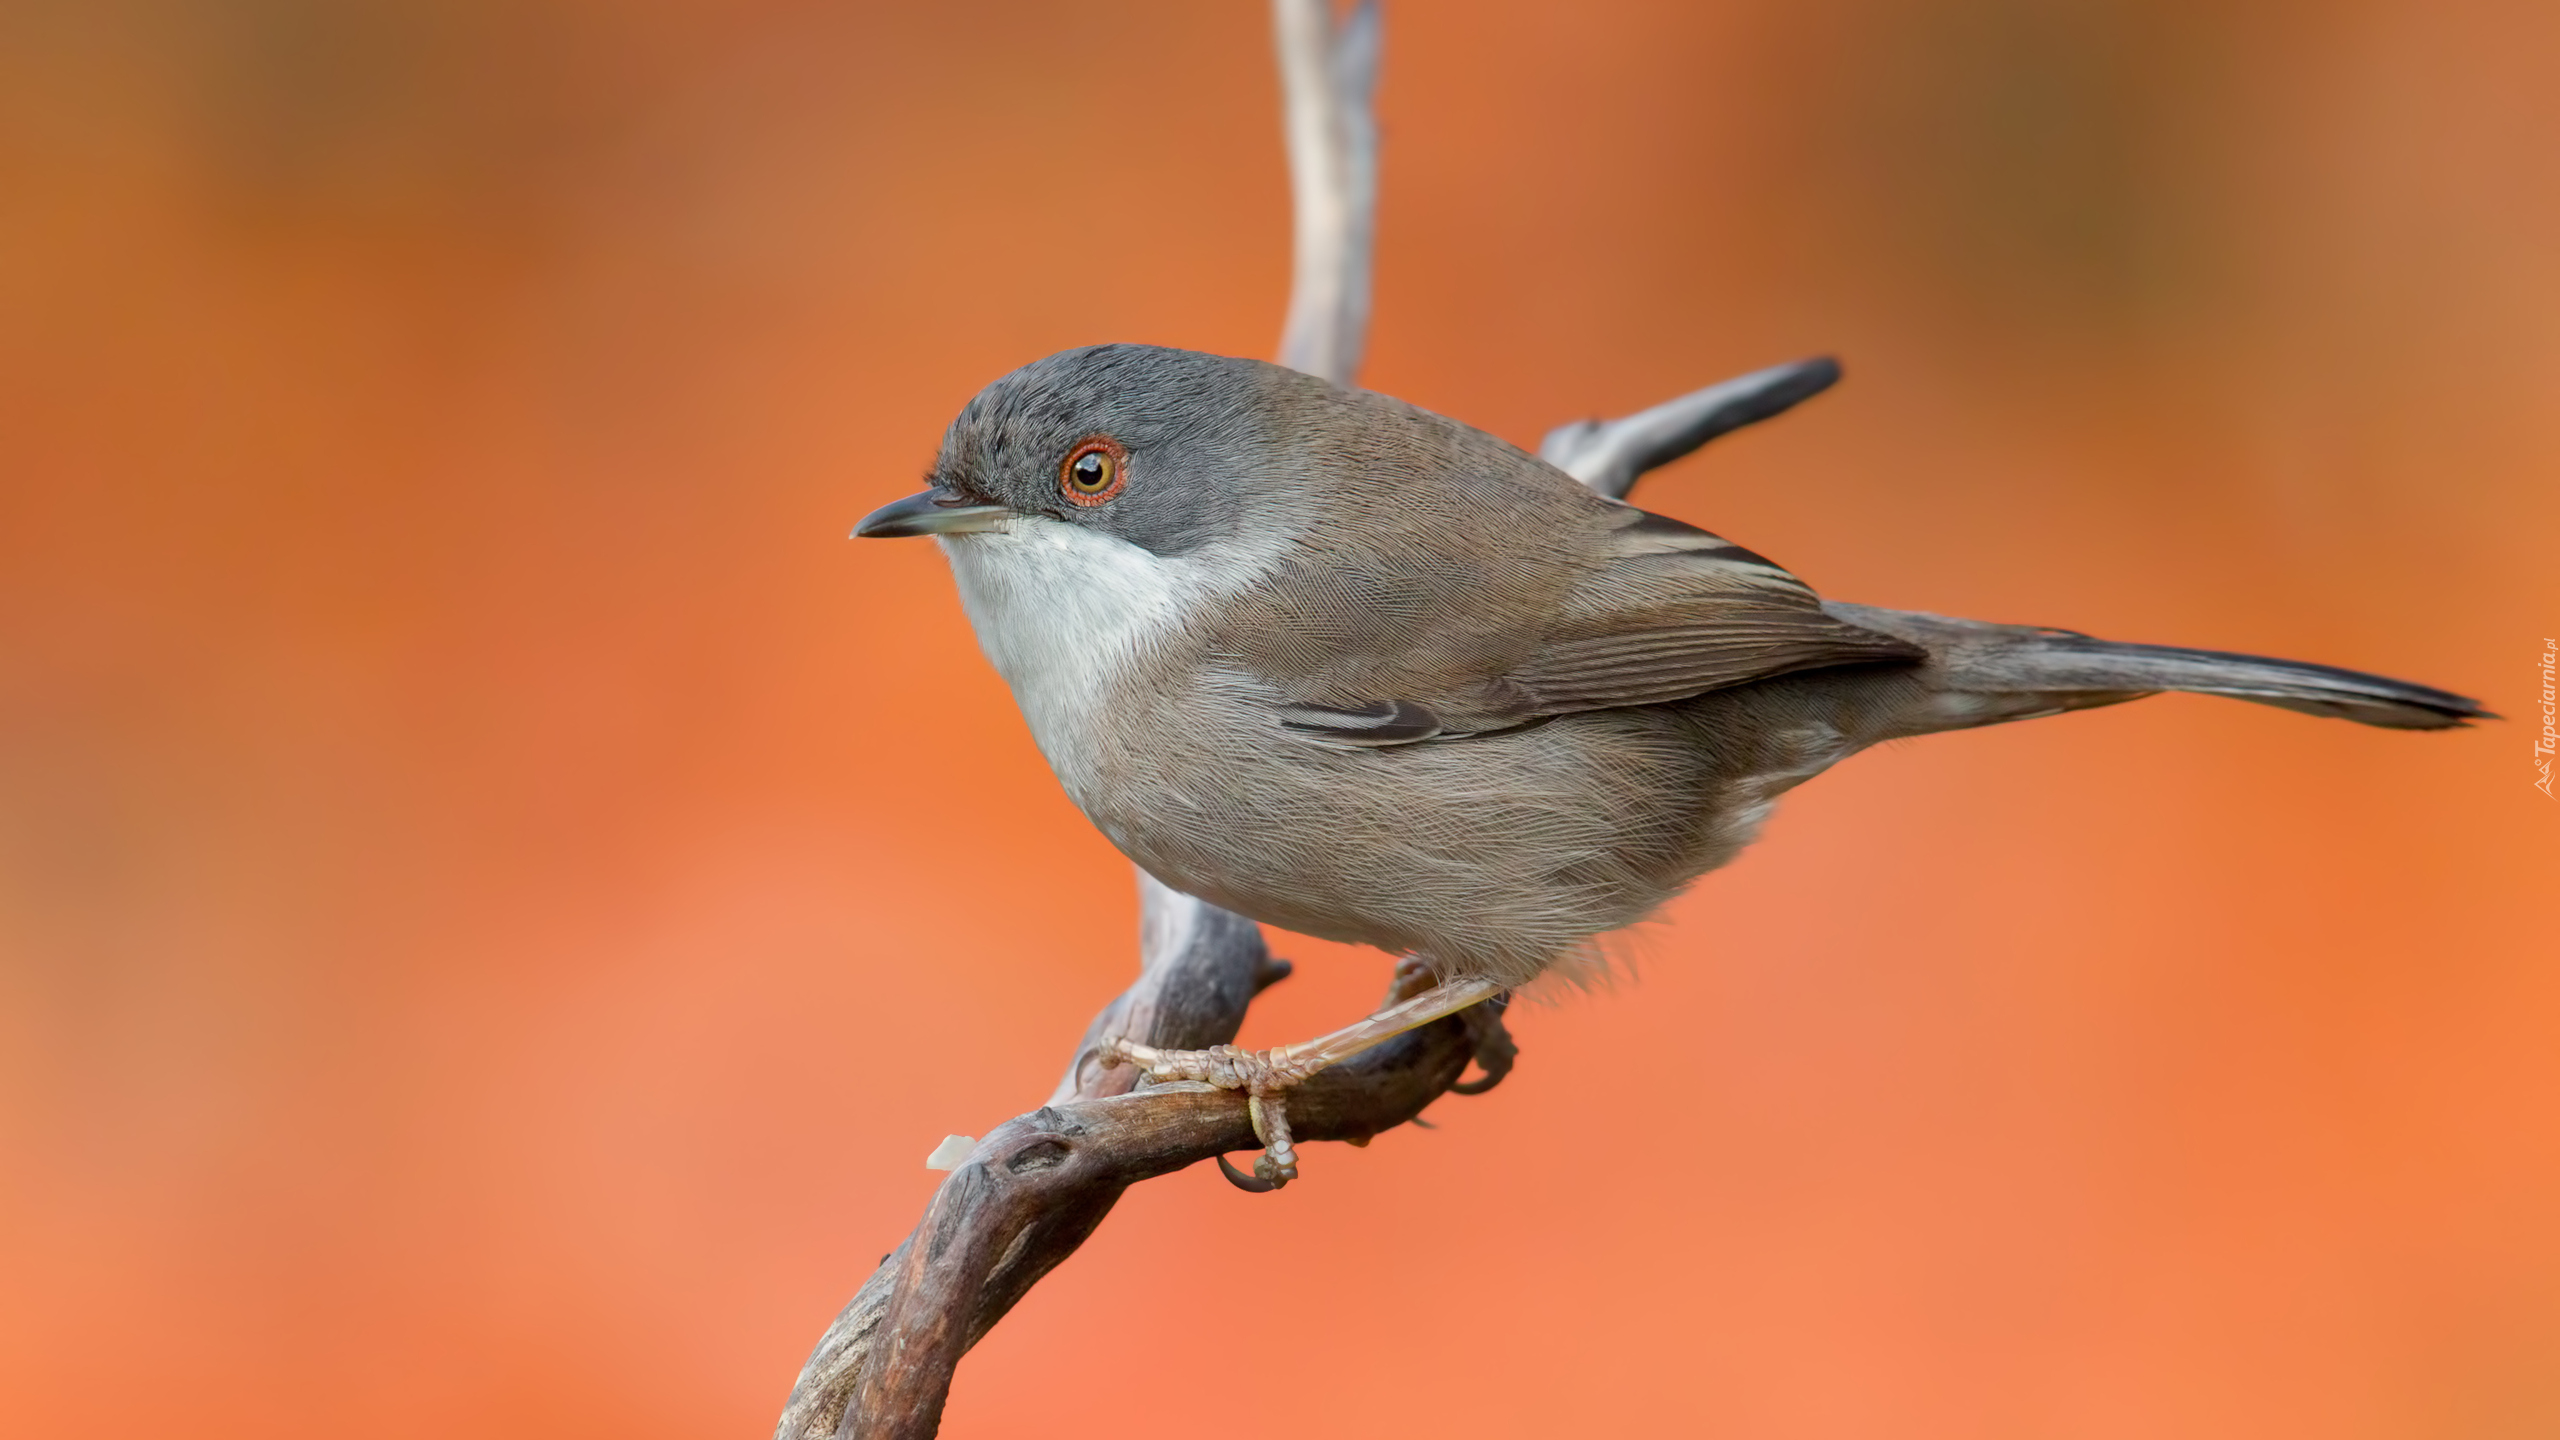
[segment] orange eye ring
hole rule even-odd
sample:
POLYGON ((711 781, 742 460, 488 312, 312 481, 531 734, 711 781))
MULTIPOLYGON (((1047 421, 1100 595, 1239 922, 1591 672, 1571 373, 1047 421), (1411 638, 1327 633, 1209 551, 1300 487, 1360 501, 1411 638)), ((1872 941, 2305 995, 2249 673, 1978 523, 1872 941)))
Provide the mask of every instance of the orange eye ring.
POLYGON ((1068 452, 1058 468, 1060 492, 1070 503, 1084 507, 1099 506, 1119 494, 1127 482, 1128 454, 1119 443, 1107 436, 1094 436, 1081 441, 1068 452))

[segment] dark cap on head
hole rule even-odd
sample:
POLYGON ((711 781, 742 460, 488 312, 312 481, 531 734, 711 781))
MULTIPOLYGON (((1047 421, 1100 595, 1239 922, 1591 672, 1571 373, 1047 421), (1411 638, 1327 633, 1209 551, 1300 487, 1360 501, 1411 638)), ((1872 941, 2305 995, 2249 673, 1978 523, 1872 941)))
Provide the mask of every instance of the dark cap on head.
POLYGON ((1182 555, 1232 530, 1246 489, 1267 487, 1290 432, 1315 422, 1343 396, 1324 382, 1265 362, 1142 345, 1110 344, 1071 349, 1029 364, 987 386, 954 419, 931 474, 936 489, 967 503, 992 504, 1109 533, 1161 555, 1182 555), (1078 461, 1096 482, 1101 466, 1118 466, 1109 494, 1089 502, 1079 495, 1078 461), (1090 461, 1078 452, 1089 445, 1100 451, 1090 461))

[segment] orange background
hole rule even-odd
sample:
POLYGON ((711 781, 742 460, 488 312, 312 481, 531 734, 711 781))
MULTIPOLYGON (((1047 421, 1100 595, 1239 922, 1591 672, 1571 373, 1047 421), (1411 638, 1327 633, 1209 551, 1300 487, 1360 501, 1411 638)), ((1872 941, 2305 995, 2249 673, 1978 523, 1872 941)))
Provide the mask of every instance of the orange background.
MULTIPOLYGON (((826 1319, 921 1211, 927 1149, 1035 1104, 1133 960, 1128 869, 1062 800, 924 545, 848 545, 850 521, 915 485, 946 421, 981 383, 1057 347, 1111 338, 1266 354, 1284 305, 1286 200, 1264 10, 1249 0, 1116 5, 38 0, 0 23, 0 1433, 277 1436, 762 1435, 826 1319)), ((1384 202, 1370 383, 1521 440, 1783 358, 1838 352, 1846 388, 1651 482, 1641 498, 1778 557, 1843 598, 2359 665, 2479 694, 2514 720, 2471 733, 2408 737, 2188 697, 1890 749, 1800 791, 1756 850, 1651 928, 1640 982, 1518 1017, 1526 1059, 1507 1087, 1359 1150, 1320 1145, 1286 1195, 1243 1197, 1203 1170, 1145 1186, 961 1368, 948 1434, 2002 1436, 2513 1437, 2560 1434, 2560 812, 2529 787, 2538 652, 2560 628, 2560 11, 2543 0, 2000 0, 1545 4, 1402 0, 1389 13, 1384 202)), ((1296 1039, 1361 1013, 1385 961, 1283 937, 1302 970, 1256 1011, 1248 1039, 1296 1039)))

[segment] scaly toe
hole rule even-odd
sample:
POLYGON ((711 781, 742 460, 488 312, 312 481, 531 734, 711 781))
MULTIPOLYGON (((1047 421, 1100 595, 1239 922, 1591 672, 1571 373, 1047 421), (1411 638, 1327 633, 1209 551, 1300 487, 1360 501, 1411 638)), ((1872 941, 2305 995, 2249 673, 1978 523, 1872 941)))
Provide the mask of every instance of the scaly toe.
POLYGON ((1255 1134, 1264 1143, 1264 1153, 1256 1162, 1254 1174, 1275 1189, 1296 1178, 1298 1170, 1283 1097, 1276 1093, 1248 1093, 1248 1110, 1255 1134))

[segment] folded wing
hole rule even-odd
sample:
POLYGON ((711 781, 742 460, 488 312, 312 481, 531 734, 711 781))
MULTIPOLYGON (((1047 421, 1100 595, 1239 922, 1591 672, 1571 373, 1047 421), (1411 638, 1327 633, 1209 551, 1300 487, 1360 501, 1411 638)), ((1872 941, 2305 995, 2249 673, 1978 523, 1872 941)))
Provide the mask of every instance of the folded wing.
POLYGON ((1905 641, 1841 621, 1823 611, 1818 597, 1798 579, 1762 556, 1682 522, 1630 509, 1627 520, 1608 535, 1607 562, 1568 592, 1544 640, 1509 677, 1538 714, 1660 703, 1804 669, 1923 658, 1923 651, 1905 641))
POLYGON ((1338 635, 1309 651, 1344 663, 1301 671, 1277 717, 1285 729, 1318 743, 1375 749, 1500 730, 1562 714, 1664 703, 1813 667, 1921 660, 1920 647, 1828 615, 1813 591, 1777 564, 1701 529, 1612 503, 1574 518, 1590 521, 1579 535, 1560 536, 1557 573, 1533 615, 1488 626, 1461 587, 1418 605, 1415 590, 1397 586, 1396 644, 1373 632, 1346 652, 1338 635))

